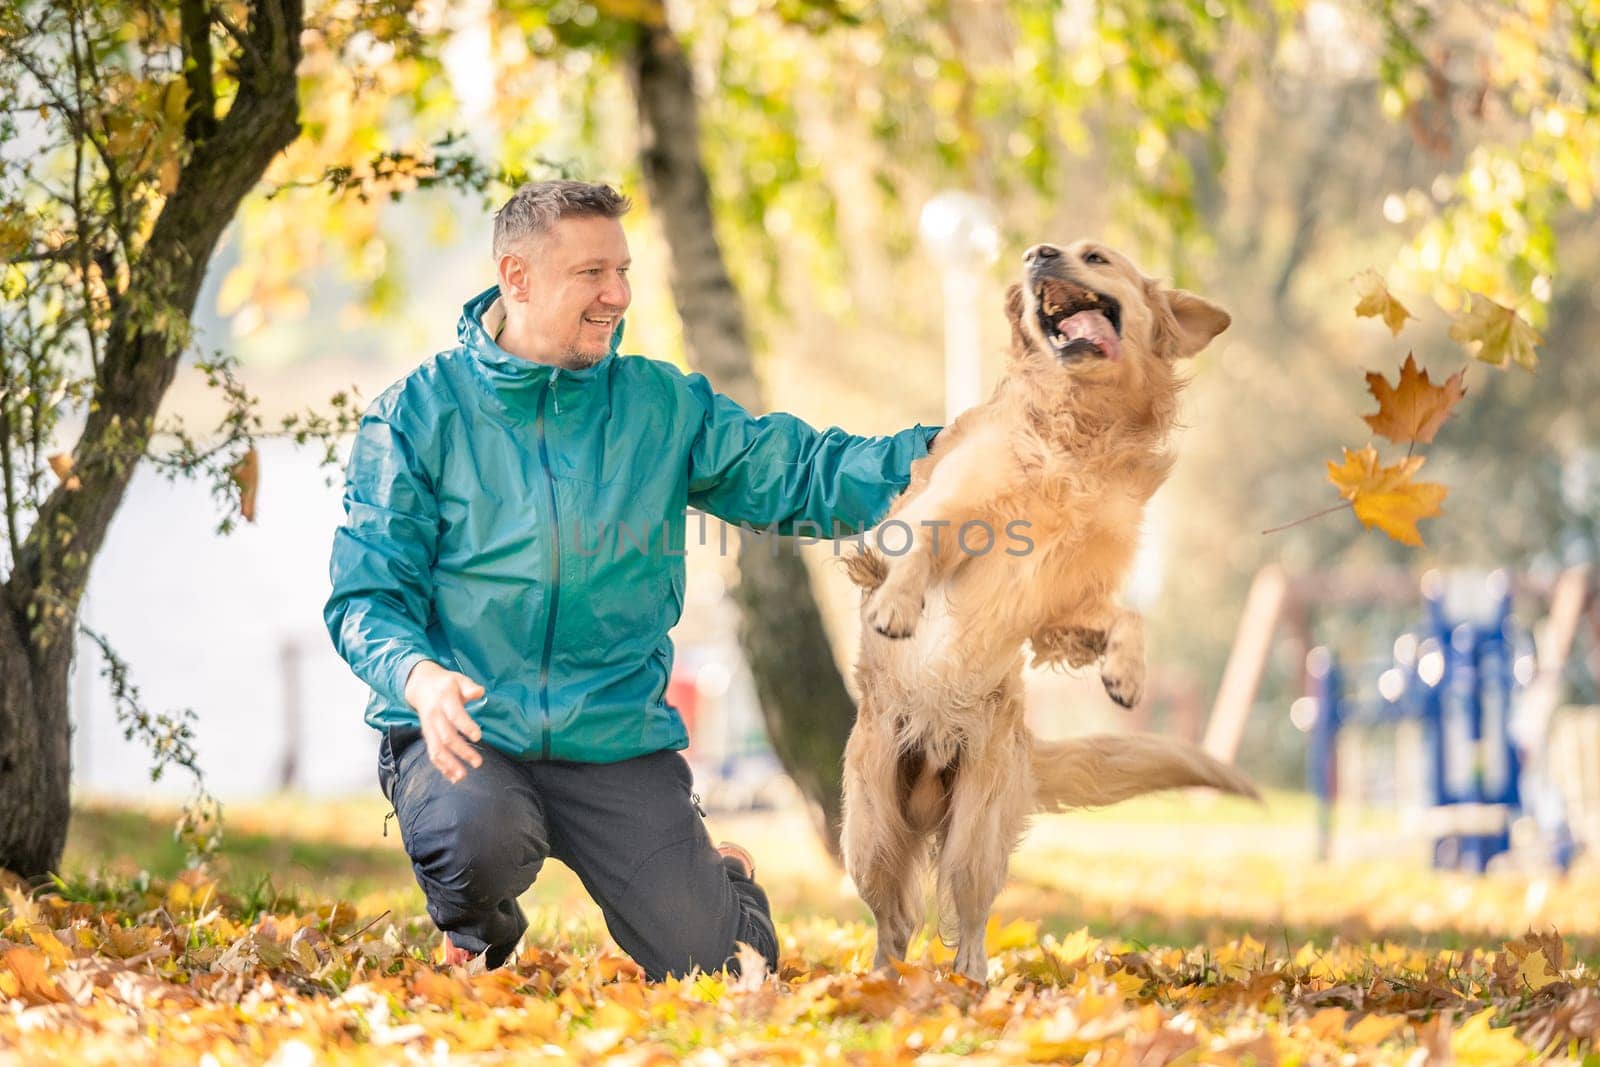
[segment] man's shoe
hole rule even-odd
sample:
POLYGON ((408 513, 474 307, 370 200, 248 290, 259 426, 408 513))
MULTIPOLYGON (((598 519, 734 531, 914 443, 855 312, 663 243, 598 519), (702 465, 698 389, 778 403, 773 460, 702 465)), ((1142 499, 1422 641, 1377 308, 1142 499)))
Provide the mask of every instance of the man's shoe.
POLYGON ((467 950, 456 946, 452 942, 450 936, 447 932, 443 938, 443 962, 446 966, 457 967, 466 965, 474 958, 474 954, 467 950))
POLYGON ((753 858, 747 850, 733 842, 723 842, 718 844, 716 851, 722 858, 735 860, 742 868, 742 873, 745 878, 753 881, 755 873, 755 866, 753 858))

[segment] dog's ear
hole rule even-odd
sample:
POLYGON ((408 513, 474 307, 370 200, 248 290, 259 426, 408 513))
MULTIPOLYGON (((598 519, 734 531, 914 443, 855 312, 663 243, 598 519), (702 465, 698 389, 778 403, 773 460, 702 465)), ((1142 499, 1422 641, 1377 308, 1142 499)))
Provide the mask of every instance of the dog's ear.
POLYGON ((1220 307, 1192 293, 1175 289, 1165 291, 1161 296, 1170 312, 1168 345, 1170 354, 1178 358, 1195 356, 1231 324, 1231 316, 1220 307))
POLYGON ((1023 291, 1020 285, 1012 284, 1007 290, 1005 307, 1008 320, 1011 326, 1013 342, 1012 351, 1014 356, 1025 352, 1027 347, 1027 338, 1022 325, 1025 308, 1023 291))
POLYGON ((1013 284, 1007 288, 1005 309, 1008 318, 1014 326, 1019 323, 1024 312, 1023 292, 1020 285, 1013 284))

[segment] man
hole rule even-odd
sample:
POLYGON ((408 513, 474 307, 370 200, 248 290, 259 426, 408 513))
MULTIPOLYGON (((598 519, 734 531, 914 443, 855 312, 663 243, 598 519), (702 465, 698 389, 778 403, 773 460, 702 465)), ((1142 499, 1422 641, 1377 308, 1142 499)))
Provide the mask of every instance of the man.
POLYGON ((628 246, 620 221, 630 202, 607 186, 565 181, 525 185, 495 216, 497 285, 467 303, 458 328, 460 345, 429 360, 381 395, 362 419, 347 469, 345 524, 335 534, 325 620, 337 650, 373 691, 365 718, 382 732, 378 772, 433 920, 443 932, 447 963, 484 953, 491 968, 509 957, 528 924, 515 901, 552 855, 572 868, 598 903, 614 939, 654 978, 723 966, 743 941, 774 963, 778 951, 768 903, 742 848, 713 847, 695 807, 681 718, 663 699, 673 656, 668 634, 683 609, 685 507, 749 525, 859 530, 879 520, 936 431, 919 426, 882 439, 815 431, 790 415, 755 416, 669 364, 616 353, 630 296, 628 246))

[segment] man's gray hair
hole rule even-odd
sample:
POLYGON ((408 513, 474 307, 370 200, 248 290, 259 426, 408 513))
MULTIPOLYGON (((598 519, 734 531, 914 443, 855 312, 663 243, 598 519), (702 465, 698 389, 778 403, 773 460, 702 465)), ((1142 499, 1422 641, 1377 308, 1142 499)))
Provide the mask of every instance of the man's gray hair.
POLYGON ((493 238, 493 254, 496 260, 522 242, 545 235, 564 217, 597 217, 617 219, 630 210, 632 201, 608 185, 569 180, 550 180, 523 184, 495 214, 493 238))

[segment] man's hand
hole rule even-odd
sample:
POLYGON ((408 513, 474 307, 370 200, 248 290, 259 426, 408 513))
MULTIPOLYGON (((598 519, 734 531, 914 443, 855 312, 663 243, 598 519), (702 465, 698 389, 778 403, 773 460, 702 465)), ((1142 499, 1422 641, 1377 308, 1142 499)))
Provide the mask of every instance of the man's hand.
POLYGON ((469 742, 481 741, 482 730, 466 711, 464 703, 483 697, 485 689, 465 675, 447 670, 437 663, 424 660, 413 668, 405 684, 404 697, 418 715, 430 760, 452 784, 464 778, 468 768, 481 766, 482 758, 469 742))

